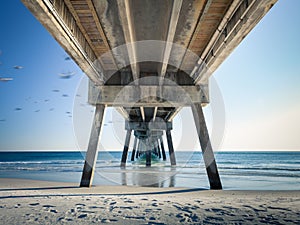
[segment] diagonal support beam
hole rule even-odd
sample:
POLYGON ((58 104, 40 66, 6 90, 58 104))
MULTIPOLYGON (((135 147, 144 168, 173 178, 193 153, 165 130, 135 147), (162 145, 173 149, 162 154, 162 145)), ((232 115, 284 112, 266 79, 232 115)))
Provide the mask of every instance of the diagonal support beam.
POLYGON ((158 157, 161 158, 161 149, 159 144, 159 140, 157 138, 156 142, 156 146, 158 153, 158 157))
POLYGON ((218 171, 217 166, 212 148, 204 116, 202 108, 201 103, 197 103, 193 105, 192 106, 192 110, 197 132, 201 147, 205 165, 211 189, 222 189, 221 181, 219 175, 218 171))
POLYGON ((172 111, 172 113, 167 119, 168 122, 171 122, 180 111, 183 107, 177 107, 173 113, 172 111))
POLYGON ((120 167, 123 168, 125 168, 127 159, 128 152, 130 140, 132 130, 127 130, 125 142, 123 151, 122 156, 121 163, 120 167))
POLYGON ((146 159, 146 167, 150 167, 151 165, 151 159, 152 145, 149 139, 147 139, 145 143, 146 145, 146 153, 145 151, 146 159))
POLYGON ((167 141, 169 149, 169 154, 170 158, 171 166, 175 166, 176 164, 176 160, 174 151, 172 137, 171 135, 171 131, 170 130, 166 130, 167 141))
POLYGON ((158 106, 154 107, 153 118, 153 123, 155 121, 157 113, 158 107, 156 107, 158 106))
POLYGON ((159 138, 160 144, 160 146, 162 151, 162 155, 163 161, 166 161, 166 155, 163 141, 162 137, 159 138))
POLYGON ((96 161, 97 159, 97 152, 98 154, 97 148, 98 142, 101 134, 101 130, 103 122, 104 115, 105 109, 105 105, 96 105, 96 109, 92 126, 91 133, 89 141, 88 149, 86 153, 86 157, 85 161, 81 180, 80 187, 91 187, 93 179, 96 161))
POLYGON ((115 107, 116 111, 118 111, 125 119, 126 120, 128 121, 129 120, 129 116, 128 112, 123 108, 125 107, 115 107))
POLYGON ((139 158, 140 153, 142 145, 141 146, 142 143, 140 142, 142 142, 139 138, 138 143, 136 154, 136 157, 135 155, 136 159, 139 158))
POLYGON ((131 161, 134 161, 136 151, 137 145, 137 139, 135 136, 134 141, 133 149, 131 157, 131 161))
POLYGON ((144 120, 145 122, 145 116, 144 107, 140 107, 141 114, 143 122, 144 120))

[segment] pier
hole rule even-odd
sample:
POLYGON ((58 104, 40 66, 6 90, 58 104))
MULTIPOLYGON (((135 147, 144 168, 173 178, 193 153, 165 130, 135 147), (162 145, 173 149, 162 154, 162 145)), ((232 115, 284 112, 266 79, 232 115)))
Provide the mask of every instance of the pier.
POLYGON ((21 0, 27 7, 73 59, 89 78, 89 94, 88 103, 96 107, 80 185, 82 187, 88 187, 92 185, 97 156, 97 146, 101 135, 104 113, 107 107, 114 107, 124 117, 126 134, 122 156, 120 160, 120 167, 125 168, 128 160, 134 161, 141 156, 146 158, 145 166, 151 167, 153 156, 164 161, 169 157, 171 166, 176 167, 176 149, 174 149, 172 137, 173 120, 183 107, 191 107, 209 182, 211 189, 222 189, 221 182, 203 112, 203 107, 210 103, 209 92, 209 79, 212 74, 273 6, 277 0, 164 0, 53 0, 21 0), (130 139, 134 135, 133 149, 129 149, 130 139), (128 159, 128 151, 132 151, 131 159, 128 159), (165 134, 167 143, 162 142, 165 134))

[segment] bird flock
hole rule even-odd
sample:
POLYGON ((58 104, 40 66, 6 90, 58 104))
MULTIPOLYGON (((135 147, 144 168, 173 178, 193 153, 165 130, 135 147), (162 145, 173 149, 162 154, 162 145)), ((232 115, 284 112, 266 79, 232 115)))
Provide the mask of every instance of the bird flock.
MULTIPOLYGON (((70 71, 66 72, 62 72, 57 74, 58 78, 61 79, 70 79, 77 74, 73 71, 70 71)), ((24 101, 30 102, 34 104, 40 105, 42 103, 46 104, 46 103, 50 102, 50 99, 36 100, 35 100, 31 97, 27 97, 24 101)), ((14 78, 10 76, 2 76, 0 73, 0 83, 5 83, 10 82, 14 80, 14 78)), ((15 70, 27 70, 21 65, 15 65, 11 67, 11 68, 15 70)), ((19 106, 14 108, 15 113, 16 112, 24 110, 23 109, 23 108, 19 106)), ((67 61, 72 61, 71 57, 67 56, 64 56, 64 60, 67 61)), ((62 92, 61 97, 63 98, 67 98, 70 96, 67 94, 62 92)), ((68 117, 72 117, 72 113, 70 111, 66 111, 65 113, 68 117)), ((57 89, 53 89, 52 92, 55 93, 59 94, 61 90, 57 89)), ((37 108, 32 112, 37 113, 41 112, 41 109, 37 108)), ((0 116, 0 122, 6 122, 7 120, 8 119, 2 118, 0 116)), ((56 109, 53 107, 49 109, 50 113, 56 109)), ((2 62, 0 57, 0 66, 2 66, 2 62)), ((2 56, 2 52, 0 49, 0 56, 2 56)), ((82 106, 87 106, 87 104, 82 104, 82 106)), ((81 96, 77 94, 76 97, 81 97, 81 96)))
MULTIPOLYGON (((26 102, 30 102, 34 104, 34 105, 38 105, 34 108, 33 113, 37 113, 41 112, 41 110, 38 106, 41 106, 41 104, 46 104, 50 102, 51 100, 47 98, 42 100, 40 99, 38 100, 31 97, 27 97, 25 100, 26 102)), ((66 72, 61 72, 57 74, 59 79, 70 79, 77 74, 73 71, 68 71, 66 72)), ((68 94, 64 93, 60 94, 61 90, 57 89, 53 89, 50 91, 54 94, 58 95, 57 98, 59 95, 63 98, 68 98, 69 96, 68 94)), ((2 77, 4 76, 0 76, 0 82, 4 82, 2 83, 13 81, 13 77, 8 76, 2 77)), ((102 124, 106 126, 110 125, 114 123, 121 123, 124 121, 114 121, 110 120, 102 124)), ((25 69, 23 66, 19 65, 14 65, 12 68, 15 70, 21 70, 25 69)), ((14 112, 19 112, 23 110, 23 108, 19 106, 14 108, 14 112)), ((65 111, 65 115, 68 117, 72 118, 72 112, 70 111, 65 111)), ((64 57, 64 61, 72 61, 71 57, 67 56, 62 56, 64 57)), ((79 103, 80 108, 81 107, 85 107, 90 106, 86 103, 82 103, 83 102, 79 103)), ((1 118, 0 116, 0 124, 1 122, 5 122, 8 120, 5 118, 1 118)), ((48 111, 51 112, 55 111, 54 107, 49 108, 48 106, 48 111)), ((82 98, 80 94, 76 94, 77 99, 78 98, 82 98)), ((94 110, 90 110, 89 113, 94 113, 94 110)), ((0 49, 0 56, 2 55, 2 51, 0 49)), ((0 65, 1 67, 2 63, 0 60, 0 65)))

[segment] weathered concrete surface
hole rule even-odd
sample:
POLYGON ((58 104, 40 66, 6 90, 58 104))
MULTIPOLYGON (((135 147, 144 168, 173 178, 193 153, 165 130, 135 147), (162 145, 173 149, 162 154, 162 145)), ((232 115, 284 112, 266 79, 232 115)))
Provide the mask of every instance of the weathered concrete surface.
POLYGON ((101 135, 101 130, 103 122, 104 117, 105 105, 97 105, 96 108, 93 122, 91 132, 88 148, 87 152, 86 153, 86 157, 85 161, 81 180, 80 187, 90 187, 92 184, 94 174, 98 151, 97 150, 98 142, 101 135))

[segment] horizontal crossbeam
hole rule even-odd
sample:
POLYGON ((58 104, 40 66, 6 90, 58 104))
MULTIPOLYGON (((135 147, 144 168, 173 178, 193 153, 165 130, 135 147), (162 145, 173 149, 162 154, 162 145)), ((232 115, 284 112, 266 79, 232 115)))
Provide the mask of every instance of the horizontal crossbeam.
POLYGON ((162 130, 172 130, 172 122, 157 121, 147 122, 130 122, 126 121, 125 124, 125 129, 128 130, 140 130, 144 131, 149 130, 153 131, 162 130))
POLYGON ((194 103, 200 103, 205 104, 209 103, 208 90, 207 86, 169 86, 147 85, 143 85, 136 86, 132 85, 122 86, 95 86, 92 84, 90 84, 89 93, 89 103, 93 105, 100 104, 104 104, 108 106, 112 106, 116 107, 120 106, 125 107, 176 107, 189 106, 194 103))

